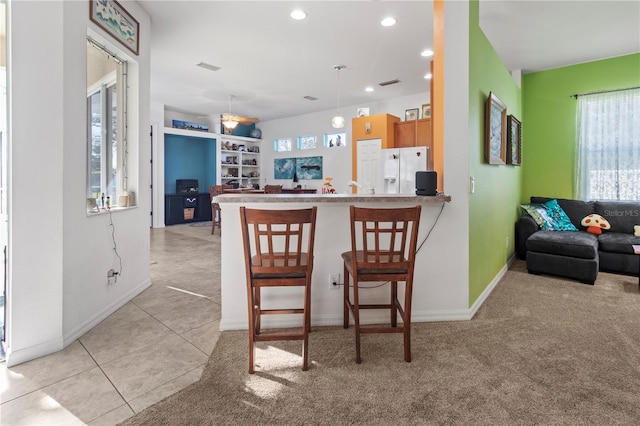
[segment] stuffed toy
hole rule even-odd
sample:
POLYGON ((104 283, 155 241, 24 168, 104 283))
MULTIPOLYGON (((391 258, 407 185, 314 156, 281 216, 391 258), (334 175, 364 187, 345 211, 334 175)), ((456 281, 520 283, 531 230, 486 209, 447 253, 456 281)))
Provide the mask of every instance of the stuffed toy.
POLYGON ((634 225, 634 234, 635 236, 640 237, 640 225, 634 225))
POLYGON ((591 214, 582 219, 581 225, 587 228, 586 231, 593 234, 597 235, 601 235, 603 230, 608 230, 612 227, 605 218, 600 215, 596 214, 591 214))

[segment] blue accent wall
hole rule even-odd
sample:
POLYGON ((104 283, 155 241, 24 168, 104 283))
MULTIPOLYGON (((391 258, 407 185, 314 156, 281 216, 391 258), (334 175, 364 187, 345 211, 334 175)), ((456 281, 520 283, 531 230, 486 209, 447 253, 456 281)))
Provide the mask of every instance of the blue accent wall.
POLYGON ((199 192, 204 193, 208 193, 208 186, 216 184, 216 146, 217 140, 213 139, 177 135, 169 134, 165 134, 165 151, 164 155, 165 161, 165 194, 171 194, 176 192, 176 187, 175 183, 177 179, 197 179, 199 184, 199 192))

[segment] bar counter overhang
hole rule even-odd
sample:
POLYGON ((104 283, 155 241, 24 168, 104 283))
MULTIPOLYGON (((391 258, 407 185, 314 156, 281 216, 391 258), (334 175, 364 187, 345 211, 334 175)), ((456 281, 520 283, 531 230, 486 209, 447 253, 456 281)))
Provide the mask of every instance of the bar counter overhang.
MULTIPOLYGON (((468 256, 468 247, 459 245, 447 238, 447 228, 451 226, 451 220, 447 220, 447 206, 451 201, 451 195, 426 196, 408 195, 330 194, 262 194, 243 193, 239 194, 225 194, 215 197, 213 201, 219 203, 222 210, 221 257, 221 330, 247 329, 247 301, 243 247, 241 235, 239 207, 282 210, 308 208, 313 205, 318 207, 315 240, 315 254, 311 301, 311 326, 341 325, 343 309, 342 287, 331 288, 328 276, 340 274, 340 283, 344 282, 341 253, 351 248, 349 206, 380 208, 410 207, 420 204, 422 208, 418 245, 427 239, 417 253, 414 280, 413 309, 412 322, 455 320, 468 320, 474 315, 468 304, 468 265, 464 263, 468 256), (452 273, 452 268, 457 268, 459 263, 465 266, 452 273)), ((290 304, 292 300, 303 300, 295 289, 286 289, 284 293, 280 291, 276 295, 264 294, 263 301, 276 309, 280 300, 290 304)), ((389 297, 387 287, 374 282, 372 288, 361 293, 361 297, 376 301, 385 300, 389 297)), ((379 311, 362 312, 362 323, 388 322, 388 312, 379 311)), ((296 318, 282 318, 270 315, 265 321, 264 326, 297 326, 296 318)), ((404 290, 404 284, 400 284, 398 288, 404 290)))

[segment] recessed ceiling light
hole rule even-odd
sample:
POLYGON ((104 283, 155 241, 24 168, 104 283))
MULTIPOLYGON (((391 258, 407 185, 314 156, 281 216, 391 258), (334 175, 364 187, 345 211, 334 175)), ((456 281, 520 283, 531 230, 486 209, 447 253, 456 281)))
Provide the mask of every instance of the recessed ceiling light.
POLYGON ((389 27, 395 25, 397 21, 396 20, 395 18, 391 17, 386 17, 381 21, 381 25, 387 27, 389 27))
POLYGON ((432 50, 428 49, 425 50, 421 52, 421 56, 426 57, 428 57, 433 56, 434 52, 432 50))
POLYGON ((369 86, 370 87, 366 87, 365 90, 367 92, 373 92, 374 90, 374 88, 369 86))
POLYGON ((295 20, 302 20, 306 18, 307 17, 307 13, 305 11, 301 10, 298 9, 291 12, 290 17, 295 20))
POLYGON ((425 79, 430 79, 432 78, 432 74, 430 73, 429 73, 425 75, 424 78, 425 79))

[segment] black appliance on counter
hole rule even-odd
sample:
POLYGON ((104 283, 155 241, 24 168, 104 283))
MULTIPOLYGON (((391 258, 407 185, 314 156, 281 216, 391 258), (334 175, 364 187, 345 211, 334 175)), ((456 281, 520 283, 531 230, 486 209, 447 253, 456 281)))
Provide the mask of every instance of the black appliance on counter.
POLYGON ((416 195, 429 196, 433 196, 437 195, 437 172, 433 171, 416 171, 416 195))
POLYGON ((197 194, 199 191, 199 184, 197 179, 176 179, 176 194, 197 194))

